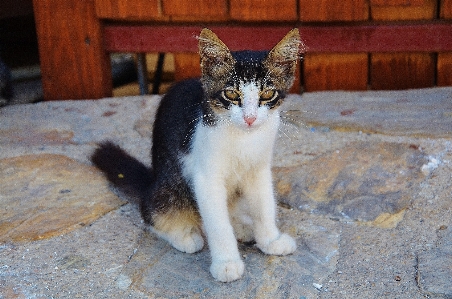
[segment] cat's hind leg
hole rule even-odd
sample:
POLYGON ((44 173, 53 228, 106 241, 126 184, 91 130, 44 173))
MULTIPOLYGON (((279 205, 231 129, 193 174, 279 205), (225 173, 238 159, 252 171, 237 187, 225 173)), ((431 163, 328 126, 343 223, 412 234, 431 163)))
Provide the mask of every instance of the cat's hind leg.
POLYGON ((204 245, 204 241, 201 232, 201 220, 198 212, 192 209, 182 209, 172 208, 164 212, 155 213, 151 216, 153 224, 150 229, 157 234, 157 235, 171 244, 176 249, 182 252, 193 253, 202 249, 204 245))
POLYGON ((204 245, 204 241, 201 228, 202 224, 201 218, 194 202, 187 184, 176 176, 172 176, 171 184, 168 183, 169 180, 157 180, 146 197, 144 197, 140 204, 141 215, 145 222, 151 226, 150 230, 157 234, 161 238, 167 241, 176 249, 183 252, 192 253, 196 252, 202 249, 204 245))

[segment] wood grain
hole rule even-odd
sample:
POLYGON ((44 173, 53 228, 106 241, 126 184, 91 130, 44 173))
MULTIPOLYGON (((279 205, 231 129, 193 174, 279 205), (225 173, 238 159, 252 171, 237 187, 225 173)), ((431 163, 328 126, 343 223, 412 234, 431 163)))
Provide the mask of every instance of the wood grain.
POLYGON ((268 0, 264 1, 260 0, 230 0, 229 4, 230 6, 230 15, 232 20, 251 21, 276 21, 280 22, 285 21, 295 21, 298 19, 297 0, 268 0))
POLYGON ((169 16, 172 21, 223 21, 229 19, 228 10, 228 5, 227 0, 197 0, 195 4, 191 1, 169 0, 163 0, 162 4, 163 6, 163 11, 164 15, 169 16))
POLYGON ((440 18, 445 19, 452 19, 452 0, 444 0, 440 1, 440 18))
MULTIPOLYGON (((405 51, 436 52, 452 51, 452 24, 431 23, 423 24, 396 24, 382 25, 334 26, 299 26, 300 34, 307 46, 309 52, 336 52, 345 53, 368 52, 401 52, 405 51)), ((194 25, 190 26, 166 24, 168 25, 145 25, 141 26, 109 25, 104 27, 104 43, 106 51, 168 52, 197 52, 197 37, 203 26, 194 25)), ((226 43, 231 50, 262 50, 271 48, 293 27, 288 25, 229 25, 211 24, 210 28, 226 43)))
POLYGON ((437 4, 437 0, 370 0, 371 10, 371 19, 376 20, 423 20, 431 20, 435 18, 436 14, 437 4))
POLYGON ((99 98, 111 95, 112 87, 111 68, 108 54, 104 51, 101 30, 101 25, 95 14, 94 0, 74 1, 46 0, 34 0, 34 9, 39 46, 44 98, 48 100, 99 98))
POLYGON ((308 53, 304 61, 304 85, 306 91, 331 90, 367 90, 368 72, 368 53, 326 54, 312 54, 308 53))
POLYGON ((395 89, 423 88, 427 87, 431 87, 435 85, 435 63, 434 54, 424 53, 377 53, 371 55, 370 81, 372 89, 384 90, 395 89))
POLYGON ((323 21, 361 21, 368 20, 369 16, 369 8, 368 1, 364 0, 344 0, 340 1, 328 0, 322 0, 316 1, 315 5, 313 5, 313 1, 309 0, 299 0, 299 19, 306 22, 323 21))
POLYGON ((153 20, 157 19, 164 20, 159 3, 159 0, 95 0, 96 13, 97 17, 104 19, 123 20, 153 20))
POLYGON ((452 52, 447 52, 449 53, 438 53, 437 68, 437 85, 440 86, 452 86, 452 52))
POLYGON ((190 78, 199 77, 201 76, 200 62, 199 53, 178 53, 174 55, 175 71, 175 80, 177 81, 190 78))

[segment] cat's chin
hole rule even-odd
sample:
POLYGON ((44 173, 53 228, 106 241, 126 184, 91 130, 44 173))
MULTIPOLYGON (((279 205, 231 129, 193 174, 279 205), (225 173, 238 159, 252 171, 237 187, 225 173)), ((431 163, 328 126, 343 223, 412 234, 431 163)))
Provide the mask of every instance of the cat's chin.
POLYGON ((257 129, 261 127, 264 122, 262 122, 262 120, 257 119, 252 122, 253 123, 246 122, 244 118, 239 118, 241 119, 235 118, 237 119, 231 119, 231 123, 237 128, 246 131, 252 131, 257 129))
POLYGON ((242 123, 240 124, 236 124, 236 128, 237 127, 242 130, 246 132, 250 132, 258 129, 262 126, 260 125, 262 124, 256 123, 250 125, 246 123, 242 123))

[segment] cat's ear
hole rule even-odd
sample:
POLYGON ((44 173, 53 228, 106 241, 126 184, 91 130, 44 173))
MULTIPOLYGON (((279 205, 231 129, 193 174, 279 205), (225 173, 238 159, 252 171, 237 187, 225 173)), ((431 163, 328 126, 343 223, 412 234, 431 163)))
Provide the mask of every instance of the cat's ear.
POLYGON ((302 55, 305 51, 305 47, 300 38, 299 32, 297 28, 290 31, 268 54, 265 60, 264 64, 269 70, 272 77, 277 78, 274 81, 278 88, 289 90, 294 81, 297 61, 301 59, 302 55))
MULTIPOLYGON (((233 69, 235 62, 228 47, 219 39, 215 33, 205 27, 201 32, 199 38, 199 53, 201 60, 201 67, 203 82, 208 84, 215 83, 211 81, 214 81, 220 82, 227 79, 228 75, 233 69)), ((214 87, 212 86, 204 86, 209 89, 214 87)))

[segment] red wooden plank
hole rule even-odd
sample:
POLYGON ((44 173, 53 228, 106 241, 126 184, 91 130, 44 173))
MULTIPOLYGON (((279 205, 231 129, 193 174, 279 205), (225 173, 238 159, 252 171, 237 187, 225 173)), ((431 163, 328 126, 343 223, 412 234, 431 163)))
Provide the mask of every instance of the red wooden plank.
POLYGON ((428 24, 408 25, 372 25, 337 27, 316 27, 306 29, 302 28, 301 31, 305 36, 306 43, 311 51, 316 52, 404 52, 408 51, 427 52, 446 51, 452 49, 452 24, 432 23, 428 24))
POLYGON ((45 100, 79 99, 88 98, 99 98, 111 96, 112 84, 110 61, 109 57, 102 47, 102 36, 101 23, 95 16, 94 0, 74 1, 46 0, 33 0, 40 55, 40 63, 45 100))
MULTIPOLYGON (((307 46, 309 52, 333 52, 340 53, 363 52, 398 52, 405 51, 428 52, 452 51, 452 23, 424 23, 412 25, 369 25, 347 26, 313 26, 299 27, 301 35, 307 46)), ((120 51, 139 52, 194 52, 198 51, 196 37, 200 31, 202 26, 188 26, 166 25, 153 26, 149 25, 136 26, 124 25, 107 25, 104 29, 105 50, 112 52, 120 51)), ((233 50, 241 50, 245 49, 256 50, 270 49, 293 27, 272 25, 268 26, 225 26, 217 25, 209 27, 233 50)))
MULTIPOLYGON (((104 33, 105 50, 109 51, 166 52, 198 52, 198 46, 197 37, 203 27, 197 26, 174 26, 169 25, 159 26, 105 26, 104 33)), ((271 28, 251 27, 227 27, 209 26, 228 46, 232 50, 239 50, 248 49, 252 50, 267 49, 278 42, 286 33, 290 31, 291 27, 275 27, 271 28)))

